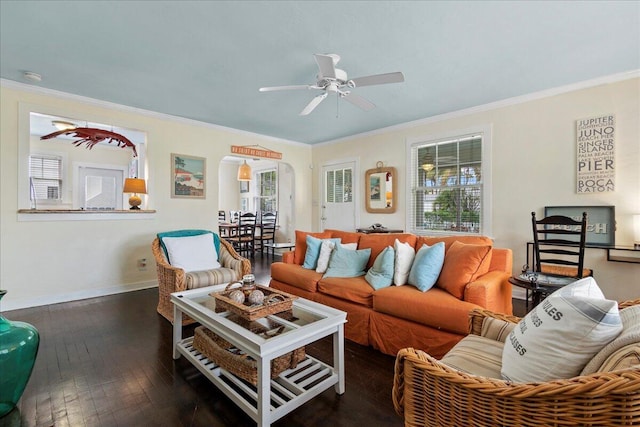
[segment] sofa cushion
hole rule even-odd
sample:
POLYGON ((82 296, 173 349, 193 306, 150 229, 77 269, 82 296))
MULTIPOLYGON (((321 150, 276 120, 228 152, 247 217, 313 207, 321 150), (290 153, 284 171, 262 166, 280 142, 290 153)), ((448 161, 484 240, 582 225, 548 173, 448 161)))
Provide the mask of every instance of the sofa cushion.
POLYGON ((387 233, 383 234, 363 234, 360 239, 358 247, 360 249, 371 248, 371 256, 367 266, 368 268, 372 266, 376 258, 382 250, 389 246, 393 246, 396 239, 403 243, 407 243, 415 249, 416 236, 412 234, 402 233, 387 233))
POLYGON ((215 269, 221 266, 218 260, 218 255, 214 243, 214 237, 213 233, 203 233, 205 234, 181 237, 163 237, 162 241, 166 247, 168 260, 173 267, 180 268, 187 272, 209 270, 215 269))
POLYGON ((440 361, 450 367, 469 374, 490 378, 501 379, 502 354, 504 346, 503 342, 494 340, 476 335, 468 335, 455 345, 440 361))
POLYGON ((415 255, 414 247, 407 242, 405 244, 397 239, 394 242, 395 259, 394 270, 394 276, 393 281, 396 286, 401 286, 407 283, 411 268, 415 255))
POLYGON ((418 248, 425 244, 432 246, 438 242, 443 242, 445 245, 445 253, 447 252, 454 242, 458 242, 466 244, 485 245, 492 246, 493 243, 491 239, 485 236, 418 236, 415 247, 418 248))
POLYGON ((365 274, 366 265, 369 258, 371 250, 369 249, 357 250, 352 250, 344 248, 338 245, 335 249, 329 261, 329 265, 323 277, 342 277, 346 278, 360 276, 365 274))
POLYGON ((430 247, 425 244, 418 250, 413 261, 408 280, 408 284, 414 286, 423 292, 429 290, 436 282, 438 278, 444 262, 445 252, 443 242, 439 242, 430 247))
POLYGON ((523 318, 509 335, 504 347, 502 365, 502 378, 515 382, 540 382, 577 376, 598 351, 616 337, 623 330, 616 301, 606 300, 593 278, 589 277, 567 285, 555 292, 537 306, 523 318))
POLYGON ((331 296, 337 298, 368 307, 372 307, 372 297, 374 290, 365 279, 363 276, 350 278, 330 277, 324 276, 318 283, 318 291, 331 296))
POLYGON ((365 279, 375 290, 380 289, 391 285, 393 281, 395 252, 392 246, 388 246, 377 256, 372 267, 366 272, 365 279))
POLYGON ((301 265, 284 263, 280 262, 271 263, 271 277, 277 281, 311 292, 316 292, 318 281, 323 275, 312 270, 304 269, 301 265))
MULTIPOLYGON (((307 247, 303 264, 303 267, 307 269, 311 269, 315 270, 317 267, 318 261, 320 254, 322 243, 328 239, 321 239, 314 237, 310 235, 306 235, 306 241, 307 247)), ((330 239, 334 244, 334 245, 340 243, 340 239, 330 239)))
POLYGON ((601 349, 587 364, 582 370, 581 375, 588 375, 597 372, 601 372, 604 364, 608 370, 612 367, 621 364, 621 359, 625 358, 628 352, 632 358, 637 360, 637 355, 634 355, 634 344, 636 349, 640 348, 640 305, 634 305, 620 310, 620 317, 622 324, 622 331, 616 338, 601 349), (627 346, 631 346, 612 358, 610 356, 627 346))
POLYGON ((458 241, 454 241, 445 254, 444 264, 437 283, 440 288, 444 289, 459 299, 463 299, 464 295, 464 290, 467 284, 484 274, 488 272, 491 261, 491 246, 486 245, 466 244, 458 241))
POLYGON ((469 312, 479 306, 459 300, 444 290, 434 287, 428 291, 423 292, 412 286, 392 286, 375 291, 373 295, 373 310, 418 323, 431 326, 437 329, 442 329, 460 334, 467 335, 469 328, 469 312))
POLYGON ((294 259, 294 264, 302 265, 304 261, 307 249, 306 238, 307 235, 322 239, 331 237, 330 232, 313 233, 295 230, 295 234, 296 238, 295 242, 294 259))
POLYGON ((508 322, 497 318, 491 317, 484 317, 481 330, 481 336, 487 338, 504 343, 509 334, 513 331, 517 324, 513 322, 508 322))
POLYGON ((598 369, 597 372, 602 373, 610 372, 623 369, 640 369, 640 343, 635 342, 622 347, 610 355, 602 364, 598 369))

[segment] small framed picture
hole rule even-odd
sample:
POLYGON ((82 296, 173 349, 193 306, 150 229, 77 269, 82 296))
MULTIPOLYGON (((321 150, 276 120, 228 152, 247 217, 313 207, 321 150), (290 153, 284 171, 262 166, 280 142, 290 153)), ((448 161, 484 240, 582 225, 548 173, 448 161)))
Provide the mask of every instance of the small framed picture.
POLYGON ((615 240, 616 223, 615 218, 615 206, 545 206, 545 216, 557 215, 561 215, 570 217, 577 221, 581 220, 583 211, 587 213, 587 223, 586 244, 592 246, 615 246, 615 240))
POLYGON ((240 181, 240 193, 248 193, 249 191, 249 181, 240 181))
POLYGON ((186 198, 205 199, 206 165, 206 158, 190 156, 171 153, 171 160, 172 170, 173 176, 171 194, 171 198, 186 198))

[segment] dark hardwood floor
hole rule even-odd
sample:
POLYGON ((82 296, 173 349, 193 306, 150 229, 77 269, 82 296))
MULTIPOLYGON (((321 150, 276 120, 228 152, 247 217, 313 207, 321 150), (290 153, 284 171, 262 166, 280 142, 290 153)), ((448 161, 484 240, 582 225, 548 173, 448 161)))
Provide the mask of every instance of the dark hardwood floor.
MULTIPOLYGON (((122 294, 6 312, 4 317, 31 323, 40 331, 41 340, 35 368, 18 407, 0 420, 0 426, 57 426, 256 426, 253 421, 183 358, 175 361, 171 357, 172 334, 171 324, 156 312, 157 292, 156 288, 122 294)), ((391 398, 394 358, 346 340, 345 351, 346 377, 346 393, 340 396, 331 388, 272 425, 277 427, 318 426, 402 426, 403 422, 394 412, 391 398)), ((325 339, 307 347, 308 353, 325 362, 332 361, 332 345, 330 339, 325 339)), ((268 283, 270 260, 258 256, 252 262, 258 283, 268 283)), ((194 325, 185 327, 185 335, 192 332, 194 325)))

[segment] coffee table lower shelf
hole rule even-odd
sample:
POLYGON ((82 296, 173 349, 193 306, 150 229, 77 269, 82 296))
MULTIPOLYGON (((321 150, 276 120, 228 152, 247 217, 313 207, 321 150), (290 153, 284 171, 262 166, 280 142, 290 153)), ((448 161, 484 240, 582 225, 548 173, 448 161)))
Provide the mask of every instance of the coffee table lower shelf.
MULTIPOLYGON (((339 377, 332 367, 308 355, 296 368, 286 370, 278 377, 270 381, 271 396, 270 401, 270 421, 274 422, 332 386, 338 383, 339 377)), ((193 347, 193 336, 182 340, 177 343, 177 350, 188 360, 204 375, 255 421, 259 421, 259 415, 257 407, 258 395, 256 387, 220 367, 193 347)))

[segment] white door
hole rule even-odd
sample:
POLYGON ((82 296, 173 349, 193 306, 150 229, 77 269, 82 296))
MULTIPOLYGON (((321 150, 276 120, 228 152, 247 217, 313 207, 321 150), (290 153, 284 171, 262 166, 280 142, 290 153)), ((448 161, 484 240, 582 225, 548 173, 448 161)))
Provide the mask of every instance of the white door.
POLYGON ((346 162, 337 164, 327 165, 323 166, 322 173, 321 226, 322 230, 327 229, 336 229, 348 231, 355 231, 356 227, 356 213, 354 189, 356 184, 355 180, 356 162, 346 162))
POLYGON ((123 182, 125 171, 122 169, 117 169, 80 166, 78 174, 79 178, 79 204, 82 209, 89 210, 119 210, 123 209, 123 182))

